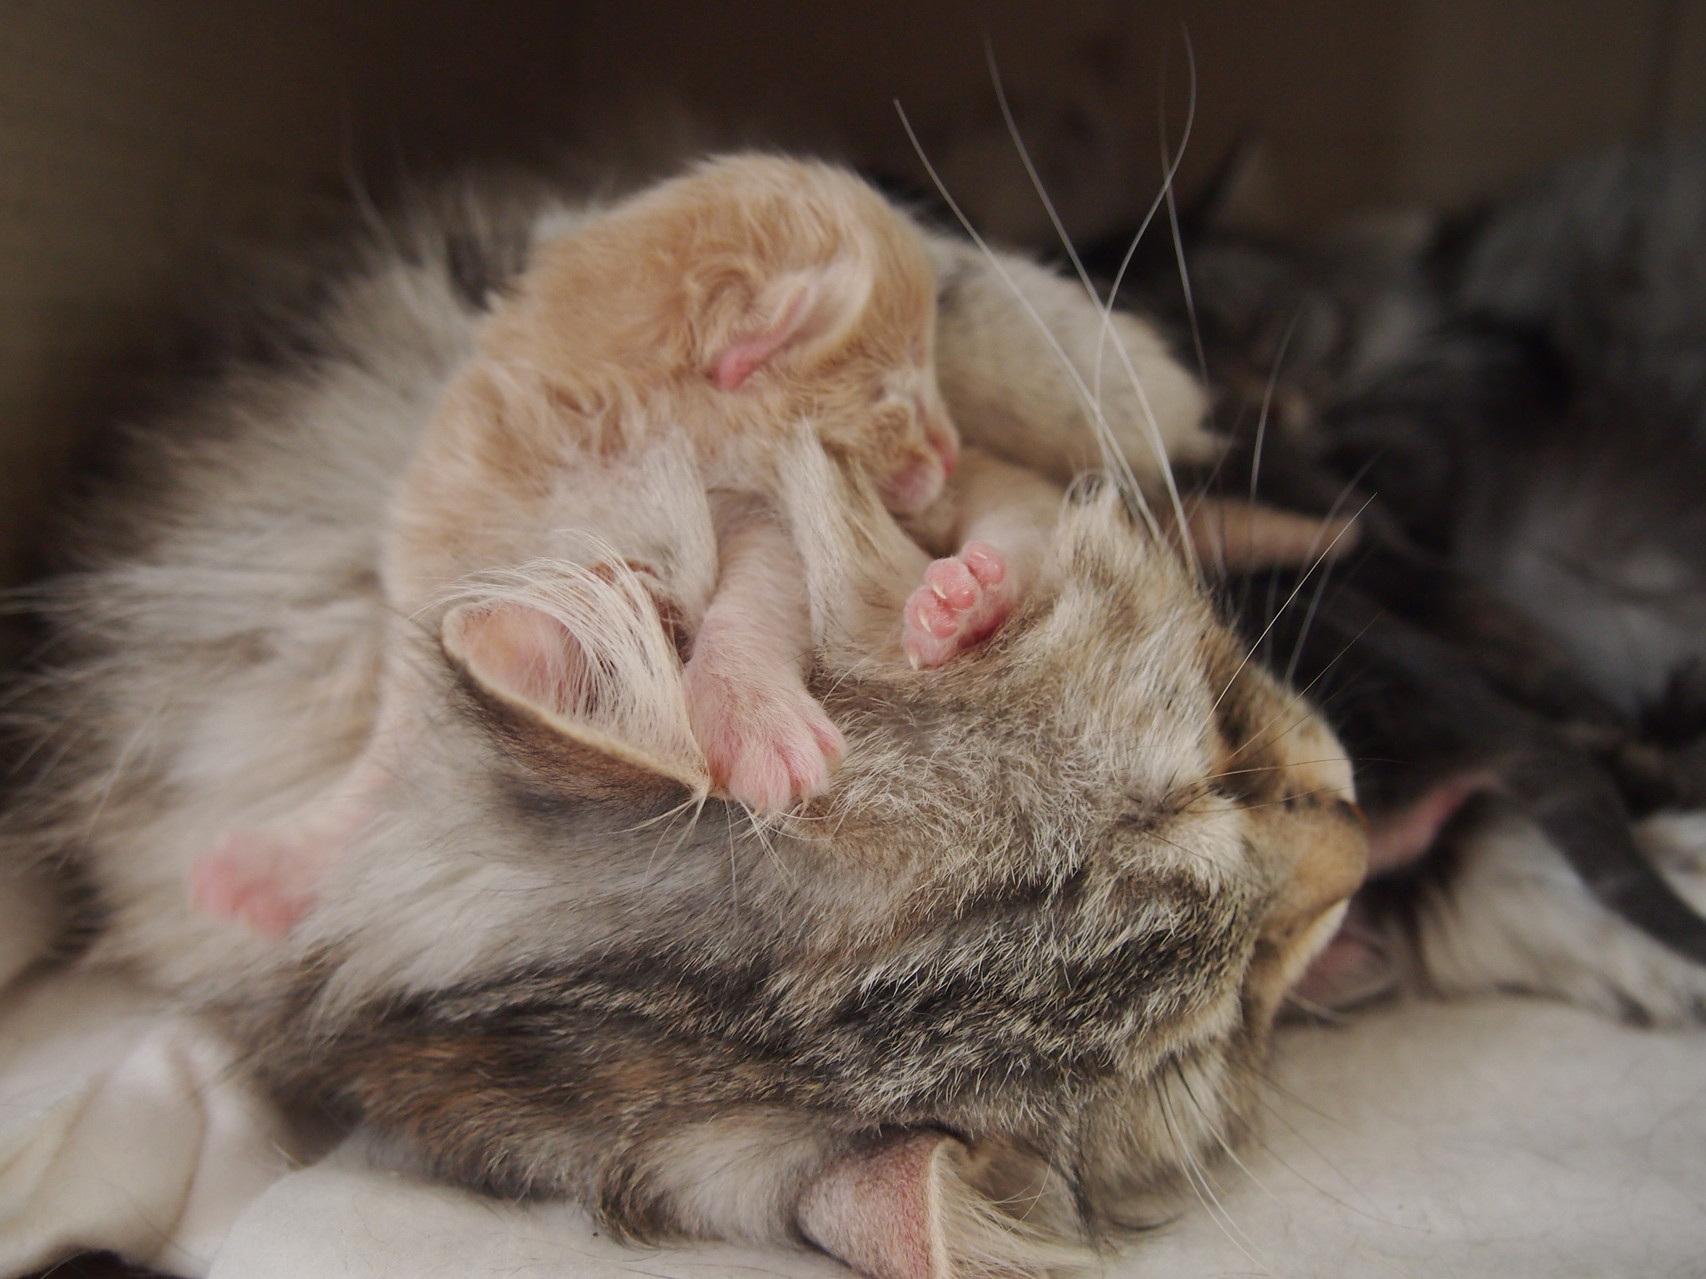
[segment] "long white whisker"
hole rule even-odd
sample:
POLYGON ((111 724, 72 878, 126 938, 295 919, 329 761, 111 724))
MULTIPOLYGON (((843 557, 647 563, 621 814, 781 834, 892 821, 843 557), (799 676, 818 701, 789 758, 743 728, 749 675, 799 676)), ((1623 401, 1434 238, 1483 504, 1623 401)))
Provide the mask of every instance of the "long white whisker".
MULTIPOLYGON (((1083 378, 1047 324, 955 201, 926 154, 903 107, 897 99, 895 106, 909 140, 935 187, 960 225, 982 253, 1036 328, 1068 379, 1076 395, 1096 429, 1098 442, 1111 469, 1118 473, 1118 468, 1108 455, 1119 453, 1111 443, 1111 434, 1100 407, 1083 378)), ((1160 540, 1163 532, 1134 481, 1131 493, 1151 535, 1160 540)))
POLYGON ((1215 1191, 1211 1181, 1191 1147, 1183 1127, 1174 1115, 1167 1088, 1157 1086, 1156 1093, 1165 1126, 1169 1132, 1180 1158, 1180 1166, 1198 1198, 1227 1239, 1244 1257, 1262 1273, 1272 1275, 1272 1268, 1255 1252, 1255 1245, 1238 1225, 1215 1191))
POLYGON ((1268 379, 1259 415, 1254 445, 1250 481, 1250 501, 1256 502, 1261 460, 1271 408, 1277 392, 1277 384, 1290 343, 1301 319, 1302 311, 1300 307, 1293 315, 1282 335, 1268 379))
MULTIPOLYGON (((1105 309, 1104 299, 1099 295, 1044 184, 1021 134, 1004 87, 991 40, 986 37, 985 50, 991 82, 1005 126, 1030 182, 1067 257, 1093 305, 1100 312, 1105 309)), ((1101 434, 1098 439, 1106 466, 1118 473, 1122 482, 1135 489, 1137 481, 1127 459, 1111 438, 1101 434)), ((1100 371, 1101 353, 1099 348, 1090 386, 1092 398, 1099 408, 1102 403, 1100 371)), ((1165 467, 1165 456, 1160 460, 1165 467)))
MULTIPOLYGON (((1292 682, 1302 654, 1303 647, 1313 626, 1330 577, 1330 570, 1323 574, 1311 599, 1287 665, 1285 678, 1287 685, 1292 682)), ((1323 530, 1337 515, 1347 498, 1355 491, 1355 487, 1372 464, 1372 460, 1362 466, 1340 491, 1322 522, 1323 530)), ((1319 532, 1311 544, 1306 559, 1315 554, 1319 546, 1320 538, 1319 532)))
MULTIPOLYGON (((1354 525, 1354 515, 1311 564, 1280 608, 1276 610, 1268 623, 1252 644, 1211 708, 1210 715, 1212 716, 1239 676, 1251 660, 1284 611, 1296 597, 1313 574, 1327 559, 1336 545, 1354 525)), ((1358 510, 1357 515, 1367 508, 1370 498, 1358 510)))
MULTIPOLYGON (((1201 568, 1186 532, 1188 524, 1156 416, 1124 345, 1113 339, 1112 317, 1119 290, 1139 244, 1164 200, 1172 212, 1175 178, 1189 143, 1194 126, 1197 100, 1196 66, 1187 28, 1185 35, 1189 73, 1187 118, 1176 157, 1168 158, 1163 135, 1163 181, 1121 262, 1105 300, 1100 301, 1102 313, 1093 374, 1096 391, 1100 395, 1103 353, 1111 342, 1137 395, 1180 527, 1182 549, 1194 576, 1200 577, 1201 568)), ((1207 374, 1194 307, 1187 306, 1199 360, 1199 373, 1206 386, 1207 374)), ((1182 280, 1187 274, 1174 217, 1174 239, 1182 280)), ((1089 282, 1075 254, 1072 259, 1088 289, 1089 282)))
MULTIPOLYGON (((1168 183, 1163 189, 1169 220, 1172 242, 1178 267, 1187 317, 1193 340, 1200 376, 1206 385, 1208 378, 1207 362, 1186 262, 1179 219, 1177 214, 1174 184, 1168 183)), ((1180 156, 1188 144, 1191 124, 1194 120, 1197 88, 1194 50, 1187 25, 1181 21, 1181 32, 1186 48, 1188 80, 1188 108, 1187 125, 1180 144, 1180 156)), ((1158 85, 1159 97, 1158 114, 1160 118, 1159 140, 1164 169, 1174 167, 1170 162, 1165 125, 1166 104, 1163 77, 1158 85)))

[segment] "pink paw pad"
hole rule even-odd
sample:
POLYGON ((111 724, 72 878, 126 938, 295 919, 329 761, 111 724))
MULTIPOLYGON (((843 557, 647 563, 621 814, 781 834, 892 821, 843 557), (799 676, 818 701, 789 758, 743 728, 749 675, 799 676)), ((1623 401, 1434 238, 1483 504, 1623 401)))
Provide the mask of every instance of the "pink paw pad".
POLYGON ((244 925, 257 934, 271 938, 283 938, 315 904, 315 894, 291 849, 281 842, 256 832, 239 831, 226 834, 193 864, 189 877, 192 906, 206 914, 244 925))
POLYGON ((995 549, 981 542, 967 543, 958 556, 934 561, 926 570, 924 584, 914 591, 905 606, 903 646, 913 666, 922 670, 939 666, 987 638, 1009 614, 1011 604, 1005 559, 995 549))

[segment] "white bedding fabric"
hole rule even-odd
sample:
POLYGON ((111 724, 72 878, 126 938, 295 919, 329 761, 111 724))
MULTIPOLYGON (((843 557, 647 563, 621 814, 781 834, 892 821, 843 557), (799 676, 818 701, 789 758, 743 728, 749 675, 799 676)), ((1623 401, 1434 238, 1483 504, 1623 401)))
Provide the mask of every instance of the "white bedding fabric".
MULTIPOLYGON (((1348 1028, 1298 1028, 1285 1035, 1262 1143, 1212 1173, 1199 1202, 1108 1260, 1109 1279, 1199 1279, 1204 1276, 1613 1277, 1706 1275, 1706 1035, 1630 1030, 1559 1005, 1510 998, 1450 1004, 1411 1004, 1367 1015, 1348 1028)), ((0 1001, 0 1276, 23 1275, 82 1247, 107 1248, 179 1274, 217 1279, 523 1279, 667 1276, 671 1279, 843 1276, 848 1272, 819 1255, 721 1247, 640 1251, 611 1244, 569 1205, 516 1207, 371 1169, 351 1147, 293 1170, 278 1149, 279 1120, 231 1068, 231 1052, 204 1026, 156 1007, 144 993, 111 979, 62 974, 15 982, 0 1001)))

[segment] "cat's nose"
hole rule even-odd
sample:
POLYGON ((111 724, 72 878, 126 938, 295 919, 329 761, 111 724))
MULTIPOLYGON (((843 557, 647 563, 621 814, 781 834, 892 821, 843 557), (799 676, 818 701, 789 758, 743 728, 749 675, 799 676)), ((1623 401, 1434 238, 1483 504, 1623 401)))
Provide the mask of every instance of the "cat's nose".
POLYGON ((1310 824, 1316 829, 1313 837, 1302 841, 1283 903, 1297 924, 1305 926, 1313 919, 1348 899, 1362 883, 1368 868, 1368 825, 1359 808, 1346 802, 1330 801, 1322 807, 1322 820, 1310 824))
POLYGON ((1344 905, 1361 885, 1367 869, 1368 843, 1366 823, 1357 807, 1336 799, 1314 805, 1307 814, 1294 815, 1284 851, 1291 857, 1291 866, 1261 927, 1262 949, 1269 958, 1268 994, 1275 998, 1292 984, 1337 929, 1344 905))

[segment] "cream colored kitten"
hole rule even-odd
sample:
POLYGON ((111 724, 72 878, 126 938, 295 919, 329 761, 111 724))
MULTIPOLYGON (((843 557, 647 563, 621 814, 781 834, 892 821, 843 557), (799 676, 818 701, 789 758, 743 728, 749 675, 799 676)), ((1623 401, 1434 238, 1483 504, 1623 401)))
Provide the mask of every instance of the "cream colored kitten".
MULTIPOLYGON (((933 374, 936 275, 920 233, 861 180, 823 164, 744 154, 707 162, 547 241, 479 332, 476 353, 447 388, 395 499, 382 570, 387 600, 408 620, 432 611, 447 587, 470 572, 517 566, 540 554, 568 490, 640 491, 636 473, 660 438, 684 442, 713 505, 718 563, 717 588, 708 600, 680 599, 667 563, 629 563, 655 585, 657 605, 692 643, 686 671, 690 715, 714 785, 759 812, 773 812, 822 790, 843 749, 842 737, 803 685, 811 638, 791 536, 766 496, 775 490, 778 447, 804 422, 831 456, 872 480, 891 512, 914 515, 936 499, 959 448, 933 374)), ((321 875, 367 820, 373 796, 419 729, 418 691, 407 664, 391 659, 383 670, 377 730, 347 783, 283 833, 231 832, 196 867, 193 887, 202 906, 271 934, 286 931, 309 905, 321 875)), ((547 618, 514 616, 494 624, 516 651, 514 675, 545 703, 574 704, 579 691, 544 684, 586 676, 574 662, 548 656, 569 642, 547 618)), ((647 512, 605 503, 590 526, 612 545, 627 543, 647 512)))

